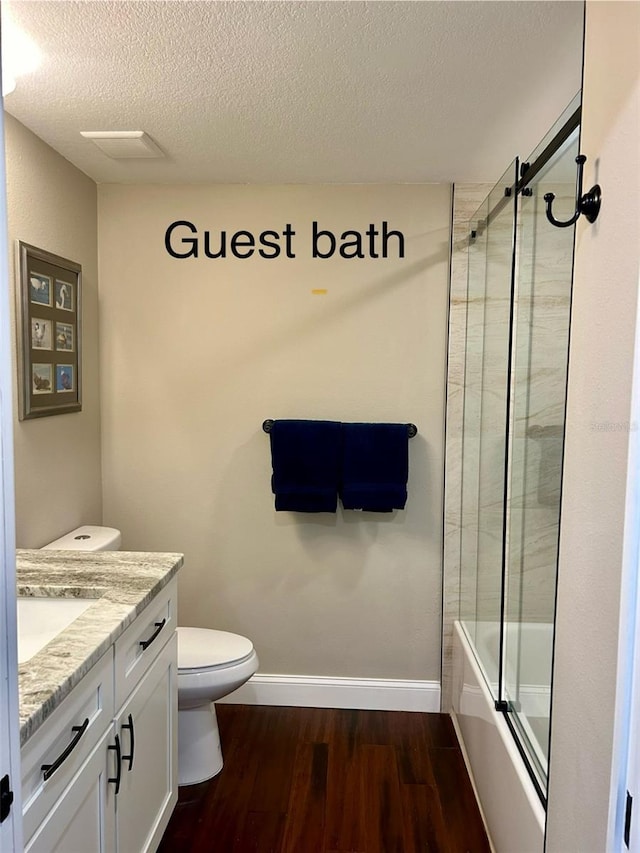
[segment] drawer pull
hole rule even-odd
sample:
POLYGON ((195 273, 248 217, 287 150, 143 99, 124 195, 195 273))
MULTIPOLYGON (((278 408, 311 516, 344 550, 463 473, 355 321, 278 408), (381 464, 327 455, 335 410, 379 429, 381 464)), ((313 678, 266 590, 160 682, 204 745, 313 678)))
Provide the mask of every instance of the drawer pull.
POLYGON ((118 795, 120 788, 122 769, 122 760, 120 742, 119 736, 116 733, 115 738, 115 745, 109 745, 107 750, 115 750, 116 754, 116 773, 115 777, 109 777, 107 781, 110 783, 115 783, 115 795, 118 795))
POLYGON ((52 764, 44 764, 41 766, 44 781, 47 781, 64 762, 75 748, 85 732, 89 724, 88 716, 80 726, 73 726, 71 731, 75 733, 73 738, 64 750, 52 764))
POLYGON ((147 640, 140 641, 140 645, 144 651, 148 646, 150 646, 157 637, 166 623, 166 618, 163 618, 161 622, 154 622, 156 629, 149 639, 147 640))
POLYGON ((134 754, 135 746, 134 725, 132 715, 128 714, 128 722, 121 725, 121 729, 128 729, 130 733, 130 753, 127 755, 122 755, 122 762, 127 761, 129 765, 128 768, 129 773, 133 768, 134 754))

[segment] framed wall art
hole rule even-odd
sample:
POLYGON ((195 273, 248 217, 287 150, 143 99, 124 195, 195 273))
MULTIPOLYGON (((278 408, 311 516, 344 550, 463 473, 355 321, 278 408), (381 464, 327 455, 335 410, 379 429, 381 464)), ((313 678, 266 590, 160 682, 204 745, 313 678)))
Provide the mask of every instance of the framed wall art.
POLYGON ((74 262, 19 241, 20 269, 18 291, 20 420, 81 411, 81 266, 74 262))

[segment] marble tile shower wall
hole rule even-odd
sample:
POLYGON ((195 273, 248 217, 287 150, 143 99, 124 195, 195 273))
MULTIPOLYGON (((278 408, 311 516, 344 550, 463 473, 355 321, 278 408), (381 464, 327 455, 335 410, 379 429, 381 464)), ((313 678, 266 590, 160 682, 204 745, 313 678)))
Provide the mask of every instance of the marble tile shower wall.
MULTIPOLYGON (((476 512, 476 523, 469 528, 463 526, 461 573, 462 600, 461 617, 477 621, 498 622, 500 617, 500 590, 503 524, 506 393, 508 381, 513 229, 512 206, 508 205, 491 223, 485 234, 486 238, 484 257, 486 268, 483 276, 473 275, 468 280, 476 285, 474 297, 484 301, 484 317, 477 311, 468 315, 467 330, 468 364, 481 360, 482 370, 479 384, 474 378, 464 381, 467 391, 481 397, 480 416, 470 420, 465 412, 463 440, 463 479, 467 463, 473 464, 477 452, 480 460, 477 482, 471 485, 475 495, 465 487, 464 502, 468 501, 470 514, 476 512), (478 548, 467 550, 468 539, 476 535, 478 548), (476 351, 476 340, 482 340, 481 351, 476 351), (483 323, 478 330, 473 327, 476 322, 483 323)), ((497 193, 491 193, 489 207, 495 206, 497 193)), ((478 262, 482 263, 482 244, 473 247, 481 254, 478 262)))
MULTIPOLYGON (((469 252, 468 223, 492 187, 485 184, 457 184, 454 189, 447 398, 442 683, 442 709, 448 711, 451 705, 453 621, 460 618, 496 621, 499 616, 502 539, 502 511, 505 435, 504 403, 509 314, 507 280, 510 276, 510 221, 506 215, 494 221, 488 244, 479 239, 469 252), (474 271, 473 265, 486 262, 488 287, 485 293, 484 270, 474 271), (468 392, 464 397, 465 369, 468 392)), ((519 290, 516 306, 515 368, 512 377, 514 420, 511 454, 511 505, 508 519, 510 575, 508 618, 530 621, 551 621, 553 616, 562 430, 564 409, 569 292, 567 272, 571 264, 566 231, 545 226, 544 241, 530 240, 544 216, 543 204, 536 199, 520 245, 518 274, 519 290)), ((558 194, 571 195, 572 187, 551 187, 558 194)))
MULTIPOLYGON (((567 375, 568 332, 570 319, 571 275, 573 247, 572 230, 554 228, 547 222, 542 199, 540 193, 528 203, 534 205, 524 222, 519 255, 517 316, 515 346, 514 398, 508 558, 510 568, 507 619, 528 622, 552 622, 554 617, 563 431, 567 375)), ((570 209, 574 186, 565 184, 545 185, 544 190, 555 192, 559 204, 566 200, 570 209)))
MULTIPOLYGON (((445 459, 445 517, 443 595, 442 695, 442 710, 451 710, 453 622, 459 618, 461 604, 460 567, 462 518, 462 449, 464 402, 464 385, 467 312, 468 222, 492 188, 490 184, 455 184, 453 195, 453 224, 449 319, 446 434, 445 459)), ((479 302, 475 306, 480 312, 483 306, 479 302)))

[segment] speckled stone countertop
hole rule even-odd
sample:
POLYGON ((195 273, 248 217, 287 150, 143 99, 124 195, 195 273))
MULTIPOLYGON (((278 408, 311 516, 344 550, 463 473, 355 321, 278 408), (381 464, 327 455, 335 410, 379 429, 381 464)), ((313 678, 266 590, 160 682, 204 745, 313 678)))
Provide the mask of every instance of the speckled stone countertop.
POLYGON ((171 579, 183 564, 182 554, 114 551, 94 552, 39 550, 17 550, 17 573, 18 595, 87 598, 97 599, 81 615, 31 659, 19 665, 20 719, 20 736, 22 746, 143 609, 171 579))

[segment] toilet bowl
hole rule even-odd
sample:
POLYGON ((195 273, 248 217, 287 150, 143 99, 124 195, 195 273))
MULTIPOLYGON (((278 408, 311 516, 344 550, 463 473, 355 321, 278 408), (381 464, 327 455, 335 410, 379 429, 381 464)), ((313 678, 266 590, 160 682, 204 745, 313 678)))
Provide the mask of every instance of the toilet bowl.
MULTIPOLYGON (((178 627, 178 777, 180 786, 200 783, 215 776, 222 770, 223 761, 214 702, 231 693, 247 681, 258 670, 259 660, 251 641, 240 635, 210 629, 178 627)), ((80 550, 87 551, 118 550, 121 543, 120 530, 95 526, 84 526, 70 532, 43 547, 52 550, 80 550)))
POLYGON ((258 658, 251 641, 242 636, 222 631, 206 629, 178 627, 178 710, 179 785, 193 784, 207 780, 221 772, 223 761, 214 702, 234 691, 243 684, 258 670, 258 658))

